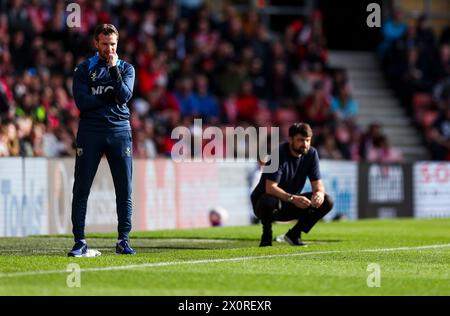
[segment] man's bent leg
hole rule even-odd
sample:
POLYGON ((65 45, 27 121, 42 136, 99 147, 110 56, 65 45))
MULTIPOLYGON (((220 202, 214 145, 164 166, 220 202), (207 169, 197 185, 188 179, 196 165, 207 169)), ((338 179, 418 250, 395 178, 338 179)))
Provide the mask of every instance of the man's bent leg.
POLYGON ((73 226, 73 231, 75 242, 76 242, 85 238, 84 234, 87 203, 88 198, 93 180, 97 171, 100 160, 103 153, 103 135, 78 131, 77 139, 76 160, 75 166, 73 192, 72 209, 72 213, 71 217, 73 226))
MULTIPOLYGON (((285 234, 285 240, 292 245, 300 246, 304 245, 301 239, 301 232, 308 233, 315 224, 332 209, 333 205, 332 199, 329 195, 325 194, 324 201, 322 205, 318 209, 310 207, 305 209, 298 208, 293 203, 282 202, 282 206, 281 210, 277 215, 276 220, 284 221, 297 220, 299 221, 285 234)), ((301 195, 311 199, 312 193, 309 192, 301 195)))
POLYGON ((253 206, 255 215, 261 220, 263 231, 261 239, 260 247, 272 245, 272 223, 275 219, 275 215, 279 210, 279 199, 267 194, 263 194, 258 200, 252 201, 253 206))
POLYGON ((131 197, 132 191, 132 142, 131 131, 122 131, 109 134, 107 140, 106 154, 113 178, 116 196, 116 203, 118 219, 118 240, 129 240, 129 233, 132 227, 132 201, 131 197))
MULTIPOLYGON (((324 201, 320 207, 316 208, 310 207, 299 213, 299 220, 297 224, 292 228, 296 232, 303 232, 308 233, 317 222, 321 219, 329 212, 330 212, 333 207, 333 200, 328 194, 324 194, 324 201)), ((313 193, 309 192, 301 195, 311 199, 313 193)))

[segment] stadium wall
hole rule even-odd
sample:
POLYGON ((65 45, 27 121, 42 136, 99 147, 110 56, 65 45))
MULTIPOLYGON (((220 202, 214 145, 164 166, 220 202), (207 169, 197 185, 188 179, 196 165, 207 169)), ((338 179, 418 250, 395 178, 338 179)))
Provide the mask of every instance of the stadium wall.
MULTIPOLYGON (((321 176, 327 192, 334 200, 334 208, 324 218, 324 220, 331 220, 339 218, 356 219, 358 218, 358 203, 359 199, 358 194, 358 163, 350 161, 321 160, 320 166, 321 172, 321 176)), ((311 186, 308 180, 303 192, 311 191, 311 186)))
MULTIPOLYGON (((246 225, 251 223, 252 213, 249 197, 252 187, 257 183, 260 173, 256 164, 248 161, 213 163, 190 162, 182 163, 162 159, 158 160, 135 160, 133 175, 133 230, 142 230, 205 227, 210 226, 209 211, 220 206, 229 213, 224 225, 246 225)), ((414 164, 388 165, 368 164, 345 161, 332 161, 322 160, 321 165, 322 177, 328 192, 335 200, 335 208, 324 219, 329 220, 345 217, 349 219, 399 217, 450 217, 450 162, 419 162, 414 164)), ((74 159, 16 158, 1 158, 0 163, 0 236, 20 236, 71 233, 71 222, 70 218, 73 180, 74 159)), ((90 193, 86 223, 88 232, 108 232, 116 230, 115 194, 111 175, 107 161, 102 159, 90 193)), ((303 191, 311 190, 308 184, 303 191)))
MULTIPOLYGON (((210 210, 220 207, 228 211, 225 225, 245 225, 250 223, 252 213, 249 199, 251 174, 255 164, 248 162, 224 163, 209 164, 196 162, 175 163, 170 160, 135 160, 133 167, 133 230, 152 230, 176 228, 210 227, 209 214, 210 210)), ((19 236, 53 234, 71 234, 71 206, 73 181, 74 159, 14 158, 1 158, 0 163, 0 236, 19 236)), ((114 187, 111 174, 106 159, 102 159, 90 192, 86 222, 86 232, 108 232, 116 230, 117 224, 114 187)))
POLYGON ((434 217, 450 217, 450 163, 444 162, 419 162, 413 165, 414 183, 414 216, 419 218, 434 217))

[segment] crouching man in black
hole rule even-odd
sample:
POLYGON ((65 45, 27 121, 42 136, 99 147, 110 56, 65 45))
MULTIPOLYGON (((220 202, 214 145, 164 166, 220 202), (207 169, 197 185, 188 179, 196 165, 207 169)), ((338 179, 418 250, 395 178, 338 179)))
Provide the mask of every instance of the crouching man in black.
POLYGON ((301 239, 301 232, 308 233, 314 225, 332 209, 333 205, 331 197, 326 192, 320 176, 319 161, 317 150, 311 146, 312 130, 307 123, 296 123, 289 128, 289 141, 279 146, 279 167, 274 173, 263 172, 261 179, 251 195, 251 199, 255 215, 260 219, 263 226, 263 230, 260 247, 272 246, 272 222, 298 220, 296 224, 285 234, 284 238, 290 245, 297 246, 305 245, 301 239), (311 182, 312 192, 300 194, 305 184, 307 176, 311 182))

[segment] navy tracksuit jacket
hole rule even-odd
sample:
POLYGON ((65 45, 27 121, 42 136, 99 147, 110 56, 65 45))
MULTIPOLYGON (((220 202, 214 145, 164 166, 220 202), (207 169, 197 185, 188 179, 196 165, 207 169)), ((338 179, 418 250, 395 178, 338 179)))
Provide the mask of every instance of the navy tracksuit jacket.
POLYGON ((76 143, 75 179, 73 189, 72 214, 73 233, 75 241, 85 238, 84 233, 88 195, 101 158, 105 153, 112 175, 115 189, 118 220, 118 238, 128 240, 128 235, 131 229, 132 203, 131 199, 132 175, 132 144, 131 129, 129 121, 130 113, 127 103, 132 97, 135 75, 135 71, 132 65, 119 59, 115 67, 108 68, 105 60, 101 59, 98 53, 82 63, 75 68, 73 83, 73 93, 77 107, 80 111, 80 120, 76 143))

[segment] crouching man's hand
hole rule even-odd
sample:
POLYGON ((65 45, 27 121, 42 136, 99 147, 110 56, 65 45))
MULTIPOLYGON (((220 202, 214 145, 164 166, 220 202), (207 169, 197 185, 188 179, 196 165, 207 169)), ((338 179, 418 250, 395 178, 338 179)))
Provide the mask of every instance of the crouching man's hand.
POLYGON ((303 196, 295 195, 294 196, 293 201, 292 201, 296 207, 303 209, 304 209, 308 208, 311 204, 311 201, 307 198, 303 196))
POLYGON ((315 208, 318 208, 323 204, 324 200, 324 192, 318 191, 313 194, 311 200, 311 206, 315 208))

